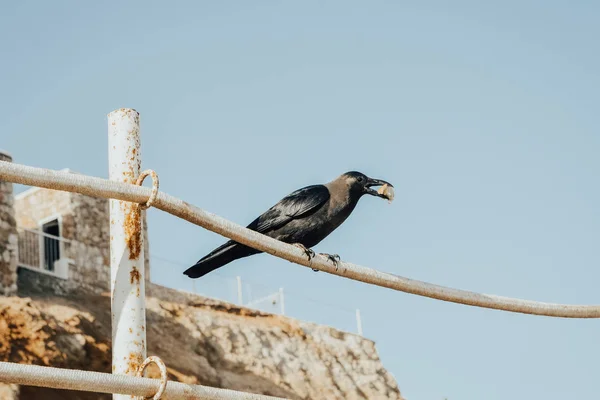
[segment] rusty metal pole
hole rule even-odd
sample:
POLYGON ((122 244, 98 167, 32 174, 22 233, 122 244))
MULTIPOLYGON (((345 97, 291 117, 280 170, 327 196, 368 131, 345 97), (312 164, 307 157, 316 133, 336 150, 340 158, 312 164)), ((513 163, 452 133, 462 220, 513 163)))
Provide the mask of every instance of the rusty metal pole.
MULTIPOLYGON (((112 325, 112 373, 135 376, 139 367, 146 357, 144 261, 141 209, 140 204, 110 199, 111 291, 112 325)), ((109 180, 135 184, 140 172, 141 163, 139 113, 132 109, 119 109, 108 114, 109 156, 109 180)), ((129 395, 113 395, 113 399, 132 399, 129 395)))

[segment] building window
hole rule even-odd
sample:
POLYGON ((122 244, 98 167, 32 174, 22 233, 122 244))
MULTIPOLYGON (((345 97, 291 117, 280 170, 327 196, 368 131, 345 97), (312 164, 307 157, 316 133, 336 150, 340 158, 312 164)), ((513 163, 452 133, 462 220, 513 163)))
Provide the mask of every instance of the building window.
POLYGON ((57 219, 44 223, 42 226, 42 231, 46 234, 54 237, 45 236, 43 237, 44 243, 44 261, 43 265, 44 269, 50 271, 54 271, 54 264, 56 260, 60 259, 60 243, 58 238, 60 235, 59 221, 57 219))

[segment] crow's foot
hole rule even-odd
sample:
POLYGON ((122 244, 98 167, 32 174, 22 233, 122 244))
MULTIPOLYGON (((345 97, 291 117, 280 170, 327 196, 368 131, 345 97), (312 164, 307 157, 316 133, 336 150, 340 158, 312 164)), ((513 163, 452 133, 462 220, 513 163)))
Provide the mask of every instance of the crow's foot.
MULTIPOLYGON (((294 243, 293 245, 303 250, 307 256, 309 261, 312 261, 316 254, 315 253, 312 249, 307 248, 307 247, 300 243, 294 243)), ((318 272, 320 270, 312 268, 311 268, 314 272, 318 272)))
POLYGON ((319 254, 324 256, 334 264, 336 271, 338 270, 338 266, 340 261, 341 261, 340 256, 337 254, 320 253, 319 254))
MULTIPOLYGON (((307 248, 307 247, 300 243, 294 243, 293 245, 299 248, 304 251, 304 252, 307 256, 309 261, 312 261, 316 254, 315 253, 312 249, 307 248)), ((316 272, 317 270, 313 268, 312 270, 316 272)))

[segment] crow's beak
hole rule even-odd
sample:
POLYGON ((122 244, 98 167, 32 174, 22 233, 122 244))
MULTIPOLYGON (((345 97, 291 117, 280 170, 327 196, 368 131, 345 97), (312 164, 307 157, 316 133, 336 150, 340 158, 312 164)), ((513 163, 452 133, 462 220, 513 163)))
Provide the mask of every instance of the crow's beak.
POLYGON ((376 190, 372 189, 372 187, 381 186, 386 185, 392 188, 394 188, 392 184, 383 180, 378 179, 368 178, 364 188, 366 194, 369 194, 374 196, 383 198, 388 200, 392 200, 389 197, 384 194, 380 193, 376 190))

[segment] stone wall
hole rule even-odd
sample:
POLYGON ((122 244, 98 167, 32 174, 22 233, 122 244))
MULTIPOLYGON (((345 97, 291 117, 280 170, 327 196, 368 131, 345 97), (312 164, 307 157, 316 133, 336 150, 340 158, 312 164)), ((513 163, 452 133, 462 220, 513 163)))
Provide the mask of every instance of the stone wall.
POLYGON ((70 268, 69 279, 83 286, 87 286, 96 292, 102 292, 110 290, 110 240, 108 200, 86 196, 74 193, 71 195, 72 225, 73 237, 65 236, 73 241, 70 248, 69 256, 73 261, 70 268))
MULTIPOLYGON (((71 242, 63 245, 64 255, 71 260, 68 280, 56 286, 54 292, 61 293, 81 287, 96 293, 107 292, 110 288, 110 241, 109 200, 87 196, 79 194, 45 189, 33 189, 18 196, 15 206, 18 226, 33 229, 38 229, 40 221, 55 216, 60 216, 60 235, 71 242)), ((149 280, 149 246, 145 210, 142 214, 146 268, 146 280, 149 280)), ((29 239, 36 240, 33 234, 24 233, 21 240, 29 239)), ((34 259, 33 264, 37 265, 34 259)))
MULTIPOLYGON (((63 244, 61 258, 68 258, 73 261, 69 266, 69 275, 66 281, 58 281, 56 286, 51 290, 61 293, 83 286, 100 292, 107 291, 110 286, 108 267, 105 261, 106 256, 103 251, 100 232, 106 230, 96 217, 88 221, 79 221, 81 217, 90 218, 82 209, 87 210, 92 215, 98 214, 90 210, 95 206, 100 208, 99 214, 105 212, 102 208, 102 203, 87 207, 80 207, 80 203, 86 203, 79 197, 85 197, 73 193, 42 188, 32 188, 17 196, 15 206, 17 225, 20 227, 38 230, 41 222, 53 217, 59 218, 60 224, 60 236, 72 242, 63 244), (98 237, 95 242, 91 238, 98 237)), ((20 243, 27 241, 37 242, 37 235, 27 232, 20 232, 20 243)), ((33 255, 29 254, 30 264, 37 265, 35 258, 35 250, 33 255)), ((20 271, 20 276, 25 271, 20 271)))
MULTIPOLYGON (((34 229, 38 229, 40 221, 51 217, 60 215, 64 217, 71 214, 71 204, 70 193, 66 192, 39 188, 33 188, 17 195, 14 203, 15 215, 19 227, 34 229)), ((66 238, 65 232, 61 232, 66 238)))
MULTIPOLYGON (((16 282, 17 257, 18 239, 13 204, 14 204, 13 191, 13 184, 9 182, 0 181, 0 294, 9 295, 15 294, 17 289, 16 282)), ((0 160, 5 161, 12 162, 11 156, 5 153, 0 151, 0 160)))

